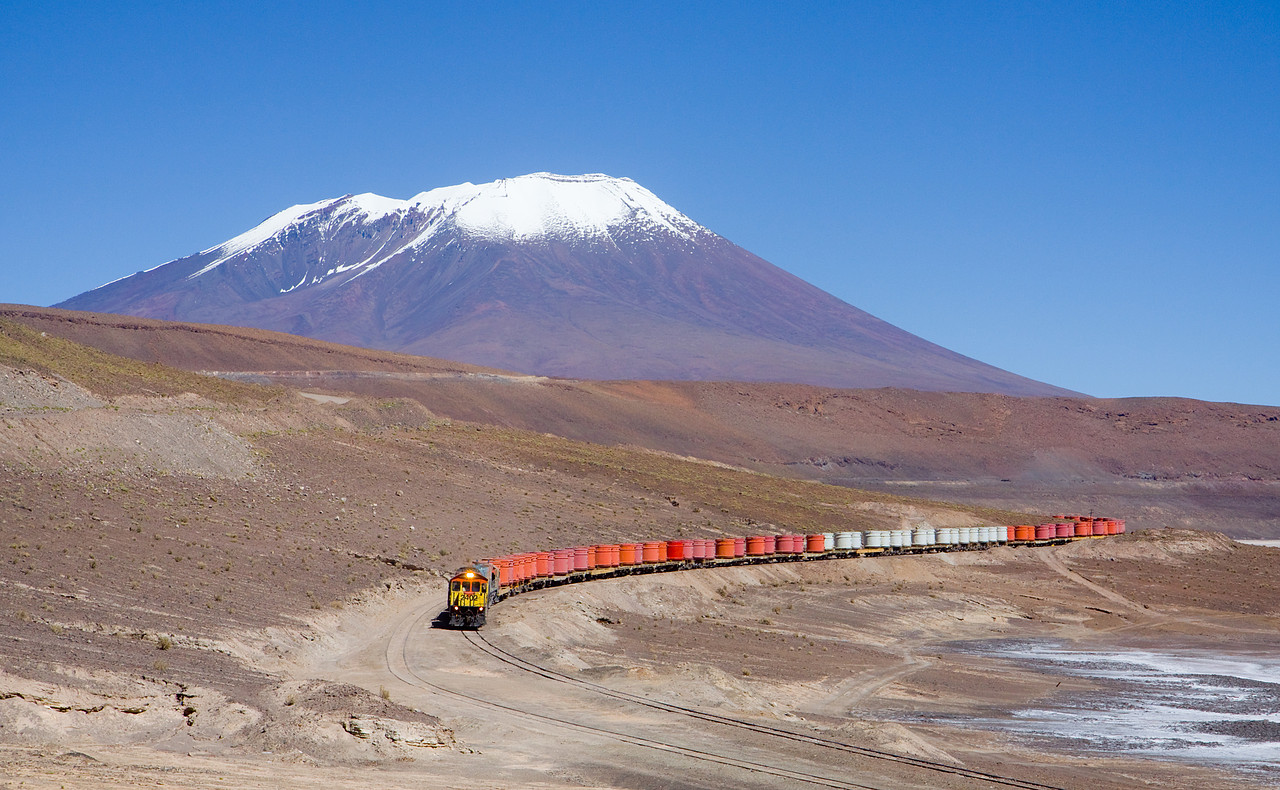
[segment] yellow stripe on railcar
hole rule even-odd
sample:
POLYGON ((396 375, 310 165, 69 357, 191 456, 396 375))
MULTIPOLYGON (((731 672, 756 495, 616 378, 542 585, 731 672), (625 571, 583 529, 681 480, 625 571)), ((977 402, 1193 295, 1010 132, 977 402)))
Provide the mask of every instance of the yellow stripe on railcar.
POLYGON ((477 628, 484 624, 486 611, 497 598, 498 588, 493 567, 483 563, 472 566, 464 567, 455 573, 449 582, 448 605, 449 624, 453 627, 462 628, 477 628))

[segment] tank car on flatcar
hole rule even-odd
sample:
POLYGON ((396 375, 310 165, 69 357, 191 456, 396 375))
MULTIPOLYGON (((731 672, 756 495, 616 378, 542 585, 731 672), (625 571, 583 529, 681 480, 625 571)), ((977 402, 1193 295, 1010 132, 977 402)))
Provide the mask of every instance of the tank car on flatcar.
POLYGON ((488 609, 498 598, 498 581, 494 567, 484 562, 459 569, 449 581, 447 612, 447 622, 450 627, 472 629, 481 627, 485 622, 485 616, 488 609))

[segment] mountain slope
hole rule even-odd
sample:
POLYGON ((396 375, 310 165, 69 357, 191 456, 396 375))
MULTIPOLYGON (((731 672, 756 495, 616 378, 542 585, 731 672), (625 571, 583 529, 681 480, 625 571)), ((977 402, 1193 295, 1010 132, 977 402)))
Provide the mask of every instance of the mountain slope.
POLYGON ((1238 537, 1280 538, 1280 409, 1268 406, 1208 403, 1174 398, 1103 399, 1014 397, 974 393, 930 393, 897 389, 853 390, 771 383, 576 381, 515 376, 421 357, 346 347, 260 330, 175 323, 0 304, 0 321, 24 325, 33 337, 63 338, 133 359, 196 371, 216 370, 231 379, 405 403, 417 401, 438 417, 519 429, 603 445, 637 447, 828 483, 1044 513, 1123 512, 1135 528, 1172 525, 1221 530, 1238 537))
POLYGON ((58 305, 71 309, 264 328, 354 345, 428 355, 530 373, 580 378, 782 381, 848 387, 883 387, 1052 395, 1067 391, 1015 375, 947 350, 888 324, 783 271, 690 220, 632 181, 600 176, 533 175, 483 184, 440 188, 401 202, 366 193, 289 208, 224 244, 102 286, 58 305))

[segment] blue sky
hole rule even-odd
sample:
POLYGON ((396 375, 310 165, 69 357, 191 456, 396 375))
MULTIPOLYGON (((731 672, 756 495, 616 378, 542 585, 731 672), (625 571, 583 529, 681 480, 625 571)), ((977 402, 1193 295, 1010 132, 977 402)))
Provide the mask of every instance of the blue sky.
POLYGON ((121 276, 218 244, 289 205, 367 191, 401 199, 433 187, 545 171, 630 176, 703 225, 861 308, 942 345, 1012 371, 1098 396, 1166 395, 1280 405, 1280 4, 1054 3, 284 3, 33 3, 9 0, 0 7, 0 301, 48 305, 121 276))

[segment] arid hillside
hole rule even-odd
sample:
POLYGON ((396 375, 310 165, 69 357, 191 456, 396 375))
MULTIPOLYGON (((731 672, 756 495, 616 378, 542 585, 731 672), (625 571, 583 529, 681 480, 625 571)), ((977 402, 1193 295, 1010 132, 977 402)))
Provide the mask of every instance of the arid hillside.
MULTIPOLYGON (((755 471, 788 466, 743 448, 770 448, 733 419, 734 387, 547 381, 415 360, 308 344, 271 358, 272 337, 262 333, 5 317, 0 332, 0 774, 26 787, 312 787, 522 786, 628 788, 804 785, 941 788, 985 788, 985 775, 1016 778, 1021 786, 1223 788, 1258 786, 1254 778, 1212 765, 1191 767, 1003 732, 1020 706, 1070 700, 1099 686, 972 651, 986 639, 1069 639, 1103 648, 1237 649, 1273 655, 1277 601, 1271 551, 1200 533, 1137 535, 1037 553, 1017 549, 666 574, 531 593, 501 603, 487 632, 495 645, 575 678, 572 688, 538 670, 507 665, 460 634, 424 627, 444 603, 440 576, 473 557, 621 539, 1024 521, 1026 513, 927 501, 755 471), (345 389, 229 381, 155 363, 182 354, 229 362, 337 359, 393 386, 438 385, 389 398, 355 393, 374 377, 343 374, 345 389), (742 731, 619 702, 604 691, 716 712, 769 729, 742 731), (625 428, 673 451, 647 449, 631 435, 599 444, 529 429, 540 419, 587 433, 625 428), (59 336, 59 325, 96 335, 99 344, 135 344, 128 359, 59 336), (681 457, 716 446, 743 454, 743 465, 681 457), (793 744, 792 731, 864 749, 856 753, 793 744), (690 441, 673 414, 701 426, 690 441), (479 419, 458 418, 465 403, 479 419)), ((810 425, 841 403, 797 405, 779 401, 752 407, 778 424, 810 425)), ((1267 743, 1269 729, 1244 732, 1267 743)))
POLYGON ((416 401, 438 416, 541 432, 599 444, 642 447, 796 478, 1039 513, 1104 511, 1125 514, 1136 527, 1176 526, 1220 530, 1239 537, 1280 537, 1280 407, 1214 403, 1174 398, 1026 398, 968 393, 930 393, 902 390, 844 390, 785 384, 669 382, 596 382, 509 375, 432 359, 367 351, 266 332, 12 306, 0 310, 0 316, 119 355, 196 371, 216 371, 226 378, 334 393, 416 401))
MULTIPOLYGON (((67 699, 72 709, 167 710, 196 693, 261 710, 280 682, 252 667, 264 659, 254 641, 266 629, 299 626, 307 613, 346 607, 481 556, 589 540, 739 533, 762 522, 811 527, 840 524, 895 525, 907 520, 948 519, 969 523, 1017 516, 975 508, 959 508, 783 479, 644 451, 592 445, 521 430, 442 419, 410 399, 308 399, 289 389, 237 383, 110 355, 7 320, 0 324, 0 452, 3 597, 0 636, 5 662, 3 699, 26 701, 0 718, 9 733, 54 725, 28 713, 67 699)), ((113 727, 147 721, 136 737, 162 725, 145 715, 101 717, 113 727)))

